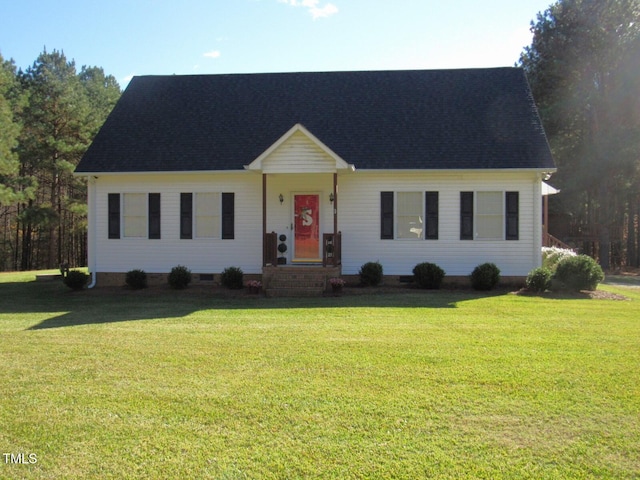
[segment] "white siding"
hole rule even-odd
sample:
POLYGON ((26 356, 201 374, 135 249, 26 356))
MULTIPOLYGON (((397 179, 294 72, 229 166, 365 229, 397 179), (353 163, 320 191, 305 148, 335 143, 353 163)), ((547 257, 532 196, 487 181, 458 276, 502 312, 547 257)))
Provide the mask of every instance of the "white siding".
POLYGON ((327 173, 336 171, 336 160, 334 159, 324 151, 306 135, 300 131, 296 131, 287 139, 266 158, 262 162, 262 169, 264 173, 327 173))
MULTIPOLYGON (((541 218, 540 177, 534 173, 466 172, 462 173, 378 172, 358 171, 338 174, 338 228, 343 234, 342 262, 344 274, 356 274, 363 263, 380 260, 387 275, 410 275, 415 264, 425 261, 437 263, 451 276, 468 275, 476 265, 489 261, 496 263, 505 276, 523 276, 540 264, 541 218), (519 240, 460 240, 460 191, 519 191, 519 240), (380 195, 380 191, 409 192, 439 191, 439 240, 380 240, 380 195)), ((228 266, 238 266, 246 273, 261 273, 262 259, 262 177, 260 173, 246 171, 230 173, 192 174, 105 175, 90 183, 90 237, 90 262, 97 272, 125 272, 138 267, 152 273, 167 273, 176 265, 185 265, 195 273, 218 273, 228 266), (180 196, 181 192, 235 192, 235 238, 231 240, 208 238, 180 239, 180 196), (161 193, 161 239, 133 238, 108 239, 108 193, 161 193)), ((294 193, 316 193, 320 196, 321 214, 321 234, 333 232, 333 206, 328 198, 333 189, 332 173, 267 174, 267 231, 287 234, 289 247, 287 254, 290 260, 291 248, 292 198, 294 193), (283 194, 283 204, 279 200, 279 194, 283 194)))
POLYGON ((150 273, 168 273, 175 265, 185 265, 195 273, 218 273, 230 266, 238 266, 246 273, 260 273, 262 262, 262 216, 261 175, 250 172, 216 174, 166 174, 102 176, 96 180, 96 239, 95 264, 97 272, 126 272, 132 269, 140 268, 150 273), (180 239, 180 196, 181 192, 235 192, 235 238, 228 240, 209 238, 180 239), (161 193, 161 239, 133 238, 108 239, 108 208, 107 199, 109 193, 132 193, 161 193))
POLYGON ((370 261, 381 261, 385 274, 398 275, 410 275, 414 266, 418 263, 426 261, 438 264, 451 276, 469 275, 476 265, 486 262, 494 262, 505 276, 524 276, 533 268, 539 265, 540 249, 539 227, 535 224, 540 218, 539 178, 533 173, 506 174, 477 172, 456 174, 438 173, 396 173, 391 174, 357 171, 351 174, 339 175, 339 210, 338 219, 339 229, 342 233, 342 252, 343 274, 356 274, 363 263, 370 261), (519 241, 460 240, 460 191, 519 191, 519 241), (439 191, 439 240, 420 240, 412 239, 380 240, 380 191, 439 191))

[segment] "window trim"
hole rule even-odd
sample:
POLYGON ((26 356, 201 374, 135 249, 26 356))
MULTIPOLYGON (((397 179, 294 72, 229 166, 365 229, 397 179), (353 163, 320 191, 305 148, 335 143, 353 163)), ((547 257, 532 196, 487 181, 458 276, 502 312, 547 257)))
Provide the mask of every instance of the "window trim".
MULTIPOLYGON (((520 191, 494 190, 476 190, 474 191, 460 191, 460 240, 472 240, 484 242, 499 241, 519 241, 520 212, 520 191), (500 237, 478 237, 478 227, 484 214, 478 214, 478 201, 480 193, 501 193, 501 222, 502 231, 500 237)), ((497 214, 486 214, 486 216, 497 216, 497 214)))
POLYGON ((380 191, 380 240, 414 241, 439 240, 439 216, 440 210, 439 195, 440 191, 430 190, 399 190, 395 191, 380 191), (421 210, 420 217, 422 220, 423 229, 419 237, 408 237, 402 238, 398 237, 398 194, 405 193, 417 193, 421 194, 420 206, 421 210), (435 228, 430 232, 429 228, 432 224, 429 222, 435 222, 435 228), (433 209, 433 204, 435 200, 435 212, 433 209))
POLYGON ((210 240, 231 240, 235 239, 235 192, 205 191, 197 191, 195 192, 182 192, 180 195, 180 239, 185 239, 189 240, 196 239, 203 241, 210 240), (197 232, 198 224, 197 220, 196 201, 198 194, 214 194, 218 196, 217 208, 217 212, 210 216, 216 219, 218 235, 213 236, 198 236, 197 232))

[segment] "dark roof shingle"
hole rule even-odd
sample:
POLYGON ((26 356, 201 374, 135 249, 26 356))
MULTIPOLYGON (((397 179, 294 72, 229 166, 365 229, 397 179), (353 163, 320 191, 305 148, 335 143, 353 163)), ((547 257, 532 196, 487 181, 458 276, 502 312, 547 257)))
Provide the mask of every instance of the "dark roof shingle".
POLYGON ((293 126, 300 123, 344 160, 360 169, 553 169, 555 165, 523 70, 515 68, 490 69, 256 74, 236 75, 158 76, 134 77, 77 167, 76 172, 123 172, 239 170, 257 158, 293 126))

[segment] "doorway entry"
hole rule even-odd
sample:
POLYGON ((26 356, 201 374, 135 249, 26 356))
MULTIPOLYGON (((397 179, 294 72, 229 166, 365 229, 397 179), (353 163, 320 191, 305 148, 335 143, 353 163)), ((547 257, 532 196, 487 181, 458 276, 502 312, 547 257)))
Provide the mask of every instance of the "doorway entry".
POLYGON ((318 263, 322 261, 320 250, 321 245, 320 236, 320 194, 293 194, 293 210, 294 214, 293 225, 293 262, 306 263, 318 263))

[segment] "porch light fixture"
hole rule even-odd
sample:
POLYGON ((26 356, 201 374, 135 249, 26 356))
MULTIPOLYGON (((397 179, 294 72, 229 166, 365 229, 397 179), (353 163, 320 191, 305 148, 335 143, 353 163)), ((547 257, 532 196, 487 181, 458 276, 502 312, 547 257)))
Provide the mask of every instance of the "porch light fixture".
POLYGON ((279 201, 281 205, 283 204, 284 200, 283 194, 279 194, 279 201))
POLYGON ((333 193, 330 193, 329 198, 330 202, 333 203, 335 198, 333 193))

